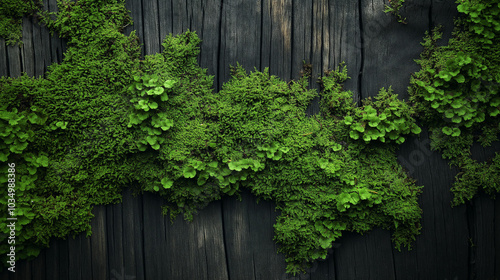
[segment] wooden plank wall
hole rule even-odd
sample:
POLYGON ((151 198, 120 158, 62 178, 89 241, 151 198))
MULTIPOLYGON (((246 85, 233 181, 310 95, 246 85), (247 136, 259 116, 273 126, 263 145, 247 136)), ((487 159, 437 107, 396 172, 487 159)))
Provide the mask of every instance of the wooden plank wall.
MULTIPOLYGON (((420 185, 425 186, 420 202, 423 212, 423 230, 414 243, 413 250, 395 251, 388 231, 377 229, 365 235, 346 233, 334 246, 326 260, 314 264, 307 274, 294 277, 286 274, 284 256, 277 253, 277 246, 273 241, 273 225, 277 215, 271 202, 262 201, 257 205, 256 198, 245 191, 241 202, 231 197, 211 204, 197 215, 192 224, 178 218, 173 224, 161 214, 162 199, 151 194, 135 197, 126 189, 122 204, 94 207, 93 236, 85 238, 84 234, 65 240, 53 240, 49 249, 45 250, 35 260, 17 262, 17 273, 2 272, 0 279, 97 279, 315 279, 349 280, 354 279, 420 279, 479 280, 500 279, 500 201, 481 195, 465 205, 450 208, 452 196, 449 190, 456 172, 439 154, 430 151, 428 134, 425 130, 421 136, 409 139, 400 149, 398 158, 420 185)), ((143 55, 153 54, 162 50, 161 43, 168 33, 178 34, 188 29, 196 31, 203 41, 199 61, 215 79, 215 90, 229 79, 229 66, 238 62, 248 70, 270 68, 270 73, 287 80, 298 77, 303 61, 312 64, 314 77, 345 60, 350 78, 344 88, 353 91, 356 100, 375 95, 381 87, 392 87, 403 99, 408 97, 406 91, 411 73, 419 69, 414 61, 422 50, 420 45, 424 32, 439 24, 444 24, 445 39, 450 37, 453 18, 456 14, 454 0, 407 0, 402 13, 407 16, 408 25, 397 24, 392 17, 383 13, 385 0, 128 0, 126 4, 135 22, 125 33, 135 30, 143 45, 143 55)), ((23 21, 23 47, 5 46, 5 41, 0 38, 0 75, 16 77, 23 72, 37 77, 43 74, 51 63, 61 62, 65 46, 64 41, 50 35, 46 29, 29 18, 23 21)), ((482 160, 491 157, 500 147, 497 143, 488 149, 477 146, 473 147, 473 157, 482 160)), ((45 0, 44 4, 51 11, 56 10, 56 0, 45 0)), ((318 112, 317 101, 310 106, 309 114, 318 112)), ((318 88, 314 81, 310 87, 318 88)))

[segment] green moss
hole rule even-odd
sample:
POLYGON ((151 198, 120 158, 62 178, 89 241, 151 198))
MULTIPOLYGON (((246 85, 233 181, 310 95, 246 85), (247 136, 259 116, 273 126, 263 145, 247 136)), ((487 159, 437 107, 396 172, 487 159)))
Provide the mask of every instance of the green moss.
POLYGON ((492 195, 498 187, 494 180, 496 168, 489 163, 478 164, 470 158, 470 148, 475 140, 486 146, 498 140, 500 104, 500 59, 500 21, 498 20, 499 4, 494 1, 483 1, 457 1, 461 16, 456 22, 453 37, 446 46, 437 46, 436 42, 442 37, 437 27, 432 34, 428 34, 423 43, 424 51, 418 61, 422 69, 413 75, 409 92, 416 109, 422 119, 430 128, 433 148, 442 152, 444 158, 450 159, 452 164, 462 169, 452 189, 455 195, 453 204, 457 205, 473 197, 481 188, 492 195), (481 176, 492 179, 476 180, 481 176), (491 171, 490 175, 485 174, 486 170, 491 171), (477 182, 485 183, 479 186, 477 182))

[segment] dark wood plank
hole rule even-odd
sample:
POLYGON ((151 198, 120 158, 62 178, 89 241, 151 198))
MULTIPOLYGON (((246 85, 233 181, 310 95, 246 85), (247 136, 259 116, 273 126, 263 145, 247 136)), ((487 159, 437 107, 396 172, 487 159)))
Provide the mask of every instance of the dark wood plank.
POLYGON ((61 246, 59 240, 54 239, 50 241, 50 247, 46 249, 45 250, 46 279, 62 279, 60 275, 60 268, 59 270, 60 264, 59 259, 61 258, 60 253, 59 247, 61 246))
POLYGON ((143 11, 144 37, 144 46, 146 55, 158 53, 160 50, 160 40, 158 16, 158 4, 157 0, 142 0, 143 6, 143 11))
POLYGON ((8 276, 15 276, 11 279, 21 280, 30 279, 31 275, 32 275, 31 266, 29 262, 25 260, 21 260, 23 261, 16 261, 15 273, 12 273, 8 276))
POLYGON ((335 69, 340 63, 345 62, 348 72, 349 79, 344 83, 344 89, 353 91, 354 99, 357 102, 360 98, 360 93, 358 87, 358 80, 361 69, 362 56, 361 33, 359 15, 359 1, 329 1, 330 46, 328 54, 330 63, 326 68, 335 69))
POLYGON ((284 255, 278 252, 277 244, 273 240, 274 233, 273 228, 277 214, 272 203, 267 201, 261 201, 257 205, 256 198, 247 191, 242 192, 242 201, 239 201, 234 198, 227 198, 223 200, 224 231, 227 249, 227 254, 230 279, 286 279, 290 276, 285 273, 286 264, 284 255))
POLYGON ((346 233, 338 240, 339 248, 334 251, 336 263, 336 274, 339 279, 396 279, 393 265, 393 261, 391 235, 387 230, 375 229, 363 235, 352 233, 346 233))
MULTIPOLYGON (((333 254, 334 249, 333 249, 331 250, 330 250, 325 260, 319 260, 312 264, 312 266, 309 270, 308 272, 310 275, 310 279, 313 280, 332 280, 339 279, 336 276, 334 253, 333 254)), ((338 246, 334 244, 335 248, 336 247, 338 246)))
POLYGON ((91 265, 92 255, 90 239, 86 237, 86 232, 78 234, 74 237, 69 237, 67 241, 68 245, 68 267, 69 279, 92 279, 92 274, 91 265))
MULTIPOLYGON (((495 247, 491 245, 495 243, 495 202, 480 190, 479 195, 469 203, 469 228, 471 252, 470 258, 471 272, 471 276, 476 279, 494 279, 495 271, 495 258, 496 254, 495 247)), ((492 157, 496 151, 500 151, 500 141, 495 141, 491 146, 483 147, 478 143, 474 143, 471 149, 471 157, 479 162, 486 161, 492 157)))
POLYGON ((186 1, 172 0, 172 5, 171 14, 169 18, 171 18, 172 22, 172 33, 176 35, 176 34, 180 34, 186 31, 189 27, 190 18, 188 16, 187 11, 188 1, 186 1))
POLYGON ((197 233, 198 239, 203 241, 197 246, 204 251, 200 255, 205 257, 206 275, 205 279, 213 280, 220 279, 229 279, 228 274, 227 260, 225 252, 226 250, 224 241, 222 209, 222 204, 220 201, 213 202, 204 209, 201 210, 193 222, 193 231, 197 233))
POLYGON ((243 197, 243 205, 246 209, 247 220, 249 221, 251 245, 253 249, 253 260, 256 273, 256 279, 275 279, 284 274, 286 267, 285 257, 283 253, 278 253, 279 244, 277 244, 273 241, 274 235, 274 230, 273 226, 276 222, 279 213, 275 209, 275 204, 270 201, 266 201, 262 200, 258 202, 255 197, 245 190, 243 197))
POLYGON ((495 243, 494 248, 495 246, 495 265, 494 263, 495 271, 495 279, 500 279, 500 226, 500 194, 496 194, 495 204, 495 208, 494 212, 495 220, 494 224, 495 230, 494 228, 495 243))
POLYGON ((123 195, 123 247, 124 269, 123 274, 127 276, 134 277, 137 279, 145 279, 144 273, 143 236, 143 231, 142 200, 143 200, 142 196, 133 197, 130 188, 125 188, 123 195))
POLYGON ((194 220, 191 222, 184 221, 182 217, 178 216, 173 224, 169 223, 169 217, 165 218, 166 232, 166 238, 168 241, 168 262, 170 266, 170 279, 228 279, 227 260, 226 262, 221 206, 220 202, 213 202, 194 216, 194 220))
MULTIPOLYGON (((172 0, 166 0, 162 1, 158 1, 158 12, 159 18, 158 16, 159 24, 159 41, 160 45, 163 42, 167 35, 171 34, 173 32, 172 25, 172 0)), ((163 51, 163 47, 161 47, 160 51, 163 51)))
POLYGON ((122 203, 117 204, 109 205, 106 210, 107 243, 109 272, 110 271, 112 277, 117 277, 121 272, 124 268, 124 263, 123 258, 124 254, 123 243, 123 226, 122 203))
POLYGON ((42 250, 38 256, 34 259, 30 261, 29 261, 31 265, 32 279, 38 279, 43 280, 47 279, 46 276, 46 258, 45 253, 46 255, 46 250, 42 250))
POLYGON ((33 40, 33 24, 32 20, 27 18, 23 18, 23 22, 22 26, 23 30, 22 37, 23 46, 22 51, 22 70, 30 76, 34 76, 34 67, 35 69, 34 60, 34 48, 32 38, 33 40))
POLYGON ((8 67, 7 52, 7 48, 6 43, 4 38, 0 38, 0 77, 3 76, 8 76, 8 67))
MULTIPOLYGON (((200 57, 199 59, 201 68, 206 68, 209 75, 214 75, 218 74, 219 50, 221 42, 220 43, 221 24, 220 20, 221 12, 221 0, 203 0, 202 3, 201 13, 202 23, 202 28, 196 30, 202 41, 200 48, 200 57)), ((215 90, 220 90, 218 76, 214 78, 214 86, 215 90)))
POLYGON ((165 202, 158 196, 147 192, 143 197, 143 213, 144 229, 143 233, 144 247, 144 273, 145 279, 172 279, 169 272, 171 264, 169 258, 167 261, 167 257, 173 258, 173 256, 167 255, 166 248, 171 245, 170 241, 167 242, 165 230, 164 219, 161 212, 161 205, 165 202))
MULTIPOLYGON (((271 40, 270 50, 263 49, 263 52, 270 51, 270 73, 288 81, 288 80, 292 79, 292 62, 290 58, 292 51, 292 9, 293 7, 291 1, 281 0, 271 0, 270 11, 269 18, 265 17, 263 23, 263 28, 270 28, 271 40)), ((264 38, 262 39, 266 40, 269 38, 264 38)))
POLYGON ((45 71, 45 66, 43 54, 44 49, 43 46, 45 46, 44 41, 42 35, 42 27, 38 25, 34 25, 32 30, 33 34, 33 42, 37 42, 37 46, 35 47, 33 52, 34 54, 34 62, 35 66, 34 72, 34 76, 38 78, 39 77, 44 75, 45 71))
POLYGON ((73 279, 77 280, 79 279, 83 279, 82 271, 88 269, 82 266, 82 260, 88 257, 91 258, 91 255, 85 256, 85 253, 80 253, 80 243, 79 236, 75 237, 75 238, 71 237, 67 239, 69 251, 69 266, 68 270, 69 272, 69 276, 73 279))
POLYGON ((494 214, 495 202, 483 194, 473 199, 472 204, 472 212, 473 222, 469 225, 471 234, 470 239, 470 245, 473 252, 470 262, 472 268, 471 279, 494 279, 495 269, 495 246, 491 245, 496 243, 494 235, 495 229, 494 220, 495 222, 494 214))
MULTIPOLYGON (((230 65, 235 66, 239 63, 248 71, 253 71, 254 67, 259 67, 261 22, 260 13, 261 8, 256 2, 241 0, 232 0, 228 1, 224 1, 221 8, 221 41, 219 57, 219 67, 218 74, 219 84, 229 80, 230 76, 230 65)), ((263 28, 267 25, 263 24, 263 28)))
POLYGON ((20 47, 17 43, 16 45, 11 45, 7 46, 8 68, 10 78, 11 77, 19 77, 21 74, 22 70, 21 51, 20 47))
MULTIPOLYGON (((303 68, 303 63, 311 63, 312 33, 311 35, 312 25, 312 19, 311 17, 313 5, 313 0, 304 0, 302 1, 292 1, 292 15, 293 19, 292 24, 292 50, 291 55, 292 61, 291 70, 293 79, 298 79, 300 72, 303 68)), ((265 51, 263 51, 262 56, 265 56, 265 51)))
POLYGON ((395 17, 383 12, 385 3, 384 1, 361 0, 361 8, 362 12, 361 16, 363 44, 363 53, 362 84, 361 93, 363 98, 376 95, 380 88, 392 86, 393 90, 398 93, 400 98, 407 99, 407 87, 409 83, 411 73, 418 71, 418 65, 413 61, 419 57, 423 49, 419 43, 422 41, 425 31, 429 29, 429 14, 430 0, 412 0, 404 2, 408 9, 407 20, 409 24, 405 25, 396 22, 395 17))
POLYGON ((92 275, 93 279, 108 279, 109 275, 108 265, 108 261, 107 236, 106 231, 107 227, 106 212, 106 206, 95 206, 92 213, 96 216, 92 220, 91 224, 92 228, 92 236, 90 237, 92 254, 92 275))
POLYGON ((456 1, 452 0, 433 0, 431 7, 431 21, 430 28, 434 28, 435 26, 442 25, 443 38, 438 44, 442 45, 446 45, 451 37, 452 32, 454 27, 453 20, 458 14, 456 1))
POLYGON ((312 20, 312 48, 311 59, 313 79, 312 78, 311 88, 319 88, 318 84, 314 82, 318 76, 321 76, 325 70, 328 70, 329 62, 329 40, 330 33, 329 26, 330 28, 329 19, 329 5, 328 0, 317 0, 313 1, 312 20))
POLYGON ((411 137, 402 145, 398 154, 398 160, 411 176, 417 180, 416 185, 425 186, 419 198, 419 203, 423 211, 422 216, 422 233, 417 236, 411 251, 394 251, 396 273, 397 279, 452 279, 468 274, 468 230, 466 210, 465 205, 451 208, 452 195, 450 189, 455 176, 458 171, 450 168, 447 161, 443 160, 439 153, 430 151, 428 134, 425 128, 419 138, 411 137))
POLYGON ((244 200, 241 202, 233 198, 224 199, 222 208, 224 221, 224 236, 227 253, 227 259, 230 279, 256 279, 255 262, 254 264, 255 258, 253 256, 254 249, 251 243, 251 238, 250 226, 247 217, 249 209, 248 208, 249 196, 245 195, 244 200))

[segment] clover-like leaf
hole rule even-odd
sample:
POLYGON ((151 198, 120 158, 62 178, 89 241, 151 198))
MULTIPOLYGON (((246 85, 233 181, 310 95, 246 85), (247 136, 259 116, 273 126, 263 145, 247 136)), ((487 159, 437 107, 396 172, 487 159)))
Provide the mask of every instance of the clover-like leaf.
POLYGON ((453 129, 449 127, 446 126, 442 128, 442 132, 447 135, 451 135, 453 133, 453 129))
POLYGON ((344 123, 347 125, 351 125, 353 122, 353 118, 351 116, 348 116, 344 117, 344 123))
POLYGON ((152 109, 157 109, 158 107, 158 103, 154 102, 152 102, 147 105, 152 109))
POLYGON ((161 181, 161 183, 165 189, 167 189, 171 188, 173 184, 173 180, 171 180, 166 177, 164 177, 161 181))
POLYGON ((359 139, 359 133, 353 130, 351 131, 350 132, 350 137, 355 140, 359 139))
POLYGON ((172 88, 176 82, 177 81, 171 80, 166 80, 163 85, 166 88, 172 88))
POLYGON ((186 166, 183 170, 183 176, 186 178, 194 178, 196 174, 196 170, 191 166, 186 166))

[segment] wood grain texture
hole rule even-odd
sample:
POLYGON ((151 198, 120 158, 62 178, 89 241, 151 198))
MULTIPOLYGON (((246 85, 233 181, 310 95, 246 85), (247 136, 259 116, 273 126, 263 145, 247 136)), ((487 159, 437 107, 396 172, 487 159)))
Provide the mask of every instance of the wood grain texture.
MULTIPOLYGON (((346 280, 357 279, 451 279, 455 280, 500 279, 500 201, 481 195, 466 205, 452 208, 450 188, 457 170, 451 169, 439 153, 430 151, 428 133, 424 130, 420 137, 411 137, 399 148, 398 159, 418 184, 425 186, 419 200, 422 210, 422 232, 412 245, 412 250, 396 251, 389 231, 377 229, 365 234, 346 233, 335 243, 326 260, 317 262, 304 274, 293 276, 285 273, 285 256, 277 253, 279 246, 273 242, 273 225, 278 214, 272 202, 262 201, 258 204, 249 191, 242 192, 242 202, 233 197, 212 203, 198 213, 191 224, 178 217, 173 223, 160 212, 165 200, 152 194, 133 196, 131 189, 125 188, 122 204, 95 207, 91 238, 86 238, 84 233, 64 240, 52 240, 49 247, 34 260, 18 262, 18 273, 0 272, 0 279, 170 279, 276 279, 346 280)), ((179 34, 189 29, 196 32, 202 40, 199 58, 200 66, 214 76, 214 89, 219 90, 230 77, 230 65, 240 64, 248 71, 270 69, 270 73, 286 80, 298 78, 304 62, 312 64, 311 88, 317 88, 315 81, 325 70, 334 68, 345 61, 350 78, 343 88, 352 91, 355 100, 376 95, 380 88, 391 86, 400 97, 407 99, 406 89, 411 73, 419 69, 414 61, 422 50, 420 43, 426 31, 439 24, 444 24, 444 44, 450 36, 456 10, 454 0, 407 0, 401 14, 407 17, 408 25, 399 24, 392 16, 383 13, 384 0, 128 0, 126 4, 135 23, 123 31, 127 35, 134 30, 143 46, 142 56, 162 51, 161 44, 167 34, 179 34)), ((23 48, 5 46, 5 40, 0 38, 0 75, 16 77, 24 72, 36 77, 44 74, 50 64, 63 61, 66 40, 50 35, 47 28, 30 19, 24 19, 23 48)), ((490 147, 473 146, 472 157, 484 161, 500 149, 500 142, 490 147)), ((56 0, 43 0, 47 10, 56 11, 56 0)), ((307 109, 310 115, 318 112, 318 99, 307 109)))

